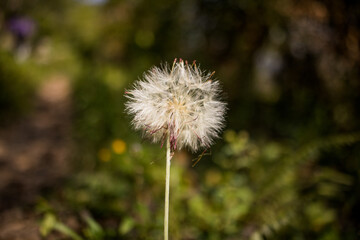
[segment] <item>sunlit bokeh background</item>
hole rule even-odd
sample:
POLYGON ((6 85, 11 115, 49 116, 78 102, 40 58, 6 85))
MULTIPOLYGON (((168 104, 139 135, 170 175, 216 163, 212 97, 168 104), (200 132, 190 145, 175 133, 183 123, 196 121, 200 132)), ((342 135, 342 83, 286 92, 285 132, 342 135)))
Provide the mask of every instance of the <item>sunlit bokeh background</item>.
POLYGON ((221 82, 224 91, 223 98, 228 104, 226 128, 214 146, 203 154, 192 154, 185 150, 176 153, 172 161, 170 220, 170 237, 175 240, 244 240, 292 239, 351 240, 360 238, 360 72, 360 1, 276 0, 50 0, 0 0, 0 239, 71 239, 75 240, 132 239, 162 239, 165 160, 165 150, 141 138, 141 133, 134 131, 124 108, 124 91, 149 68, 179 58, 197 61, 201 68, 216 72, 214 76, 221 82))

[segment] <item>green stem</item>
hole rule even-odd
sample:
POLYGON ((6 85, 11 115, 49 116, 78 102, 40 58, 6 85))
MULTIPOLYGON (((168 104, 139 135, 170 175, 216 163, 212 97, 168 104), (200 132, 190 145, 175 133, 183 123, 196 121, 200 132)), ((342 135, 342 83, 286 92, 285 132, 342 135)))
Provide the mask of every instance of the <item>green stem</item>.
POLYGON ((166 175, 165 182, 166 180, 165 189, 165 205, 164 224, 164 240, 168 240, 168 234, 169 216, 169 200, 170 182, 170 173, 171 157, 170 144, 169 135, 167 138, 167 144, 166 163, 166 175))

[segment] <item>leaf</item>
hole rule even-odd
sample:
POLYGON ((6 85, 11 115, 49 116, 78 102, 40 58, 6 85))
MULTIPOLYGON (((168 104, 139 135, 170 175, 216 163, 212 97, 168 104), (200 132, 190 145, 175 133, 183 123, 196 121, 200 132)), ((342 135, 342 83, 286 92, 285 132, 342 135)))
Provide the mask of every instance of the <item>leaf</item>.
POLYGON ((57 221, 54 226, 54 230, 55 229, 65 235, 73 239, 74 240, 83 240, 83 238, 81 237, 71 229, 62 223, 57 221))
POLYGON ((41 235, 45 237, 46 236, 53 230, 56 223, 56 219, 54 215, 50 213, 46 213, 40 225, 40 231, 41 235))
POLYGON ((124 235, 131 231, 134 227, 135 226, 135 222, 132 218, 128 217, 124 219, 119 226, 119 233, 122 235, 124 235))

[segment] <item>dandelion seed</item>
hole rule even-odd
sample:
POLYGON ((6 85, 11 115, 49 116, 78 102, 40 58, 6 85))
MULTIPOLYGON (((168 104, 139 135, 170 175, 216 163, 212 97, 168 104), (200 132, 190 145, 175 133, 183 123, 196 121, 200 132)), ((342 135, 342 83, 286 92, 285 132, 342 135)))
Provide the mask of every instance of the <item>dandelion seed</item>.
POLYGON ((146 137, 150 137, 155 142, 162 142, 165 136, 169 135, 172 151, 186 147, 195 152, 200 148, 208 148, 219 134, 223 127, 226 104, 219 100, 220 89, 218 82, 212 79, 214 72, 211 73, 203 72, 196 66, 195 61, 190 65, 180 59, 179 63, 175 60, 170 70, 166 64, 163 68, 154 67, 149 71, 145 73, 142 80, 137 81, 134 85, 134 89, 126 92, 126 96, 129 100, 126 104, 126 110, 134 117, 132 123, 136 129, 143 130, 146 137))
POLYGON ((194 152, 201 148, 205 149, 201 155, 196 159, 195 165, 201 158, 212 143, 214 139, 218 136, 223 127, 226 104, 219 100, 220 89, 218 82, 212 79, 215 72, 211 73, 203 72, 197 67, 195 60, 190 66, 187 61, 180 59, 178 63, 175 59, 170 70, 166 64, 163 68, 154 67, 144 74, 143 79, 135 82, 133 90, 125 91, 125 95, 128 99, 126 105, 126 109, 133 117, 132 123, 136 129, 142 130, 146 138, 150 138, 155 142, 160 142, 161 146, 167 141, 165 189, 164 239, 168 240, 169 204, 170 168, 171 159, 175 150, 187 147, 194 152))

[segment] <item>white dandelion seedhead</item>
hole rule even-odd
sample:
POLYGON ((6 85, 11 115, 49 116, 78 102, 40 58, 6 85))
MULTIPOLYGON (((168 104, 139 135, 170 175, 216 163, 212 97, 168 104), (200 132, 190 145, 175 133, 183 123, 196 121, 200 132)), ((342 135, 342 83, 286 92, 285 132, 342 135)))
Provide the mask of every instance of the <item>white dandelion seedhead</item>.
POLYGON ((176 59, 171 69, 166 65, 162 68, 154 67, 144 74, 143 79, 136 82, 133 89, 126 92, 126 96, 129 100, 126 104, 126 109, 133 117, 132 123, 136 129, 140 129, 155 142, 163 142, 168 135, 172 151, 186 147, 194 151, 200 148, 207 148, 219 134, 223 126, 226 104, 219 100, 220 89, 217 81, 212 80, 213 73, 202 72, 194 63, 190 65, 180 59, 179 63, 176 59))

